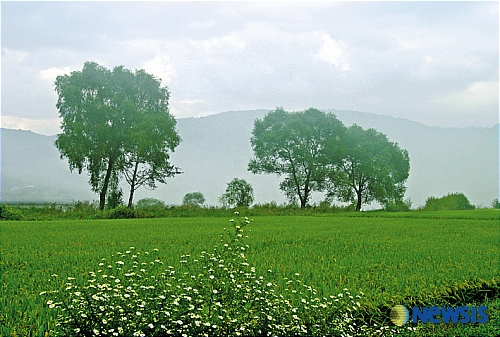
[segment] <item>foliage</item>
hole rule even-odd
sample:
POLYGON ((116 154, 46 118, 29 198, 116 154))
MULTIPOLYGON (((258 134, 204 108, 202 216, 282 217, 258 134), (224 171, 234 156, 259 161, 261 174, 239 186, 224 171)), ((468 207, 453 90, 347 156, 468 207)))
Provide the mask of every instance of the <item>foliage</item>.
POLYGON ((94 202, 86 201, 74 201, 72 205, 71 209, 75 211, 96 211, 98 207, 97 206, 94 202))
POLYGON ((130 85, 130 91, 134 94, 128 98, 132 100, 131 105, 136 109, 132 117, 134 124, 129 136, 131 141, 128 147, 128 151, 124 157, 124 177, 130 187, 128 207, 132 207, 134 193, 141 185, 155 190, 157 182, 167 184, 166 179, 181 173, 180 169, 170 164, 170 153, 180 144, 181 139, 175 128, 176 124, 175 118, 169 113, 168 102, 170 94, 166 87, 161 87, 161 80, 156 78, 142 70, 138 70, 134 73, 127 71, 123 73, 127 76, 126 82, 130 85))
POLYGON ((218 199, 224 206, 235 207, 249 207, 254 200, 254 194, 252 186, 248 182, 243 179, 234 178, 227 185, 225 193, 218 199))
POLYGON ((0 205, 0 220, 22 220, 23 218, 22 212, 18 209, 1 204, 0 205))
POLYGON ((395 201, 391 200, 384 205, 384 210, 390 212, 406 212, 411 211, 412 203, 410 199, 407 199, 403 201, 401 200, 397 200, 395 201))
POLYGON ((103 258, 96 271, 89 272, 89 279, 83 282, 68 276, 62 288, 48 292, 56 297, 47 301, 47 306, 59 310, 56 335, 71 336, 89 336, 113 334, 119 336, 241 336, 314 335, 323 334, 343 336, 364 336, 370 333, 397 330, 385 328, 378 329, 356 322, 357 312, 360 307, 361 296, 352 296, 347 288, 337 295, 320 296, 314 288, 303 284, 297 276, 284 279, 286 287, 279 287, 271 269, 264 275, 259 275, 254 267, 249 264, 247 257, 249 246, 245 244, 244 227, 251 222, 246 217, 233 220, 234 232, 228 229, 212 253, 203 251, 196 259, 188 255, 181 256, 183 266, 177 270, 172 266, 166 267, 159 258, 157 248, 150 252, 137 252, 133 246, 123 253, 119 252, 110 260, 103 258))
MULTIPOLYGON (((255 204, 245 210, 249 216, 268 216, 272 215, 281 216, 312 216, 325 215, 357 217, 398 217, 402 215, 389 213, 381 210, 361 212, 355 212, 355 205, 340 205, 332 204, 328 207, 329 201, 324 201, 319 205, 312 205, 302 210, 297 204, 283 204, 279 205, 275 202, 260 204, 255 204)), ((23 216, 17 220, 28 220, 33 221, 38 220, 89 219, 105 219, 109 218, 110 211, 99 211, 96 203, 78 201, 71 205, 60 204, 24 205, 10 205, 5 207, 23 216)), ((166 205, 158 199, 146 198, 144 205, 141 201, 136 204, 135 210, 139 212, 141 218, 166 218, 205 217, 224 217, 231 216, 232 210, 224 207, 207 206, 203 207, 188 205, 166 205)), ((478 209, 474 212, 460 211, 451 212, 447 211, 442 212, 434 211, 426 212, 421 209, 417 212, 413 211, 404 217, 418 218, 443 219, 453 218, 460 219, 465 217, 473 219, 498 219, 499 215, 495 209, 478 209), (462 212, 467 212, 466 216, 462 212)))
POLYGON ((148 208, 159 208, 157 209, 163 208, 165 207, 165 203, 162 201, 158 199, 154 198, 145 198, 138 200, 135 206, 135 207, 139 209, 148 208))
MULTIPOLYGON (((311 108, 301 112, 289 113, 282 108, 278 108, 268 113, 262 120, 258 119, 255 121, 251 139, 251 143, 254 154, 248 165, 248 170, 255 174, 259 173, 274 174, 285 177, 281 183, 280 188, 292 202, 299 198, 301 208, 305 208, 313 191, 322 191, 326 172, 326 160, 324 150, 328 141, 332 149, 343 135, 345 128, 335 115, 311 108)), ((335 156, 332 150, 330 160, 335 156)))
POLYGON ((138 218, 142 217, 140 211, 136 210, 132 208, 128 207, 122 205, 115 208, 110 211, 108 215, 108 218, 113 219, 129 219, 138 218))
POLYGON ((121 188, 112 188, 109 192, 107 197, 106 204, 109 209, 114 209, 124 204, 123 199, 123 192, 121 188))
POLYGON ((156 181, 164 182, 165 178, 177 172, 176 168, 169 164, 168 152, 177 146, 180 140, 175 130, 175 121, 168 111, 168 102, 169 94, 167 88, 160 87, 160 81, 142 70, 130 71, 122 66, 116 67, 111 71, 94 62, 85 62, 82 71, 75 71, 68 75, 61 75, 56 78, 55 89, 58 95, 57 108, 62 119, 61 132, 54 143, 62 156, 68 159, 70 170, 88 171, 90 184, 94 192, 99 193, 99 208, 103 210, 110 185, 117 182, 121 173, 126 174, 128 181, 131 185, 131 197, 138 186, 146 184, 153 188, 156 181), (130 177, 127 173, 132 169, 133 173, 130 177))
POLYGON ((427 199, 425 204, 422 208, 422 210, 430 211, 445 210, 470 210, 475 209, 475 206, 471 204, 467 197, 462 193, 450 193, 440 198, 434 197, 430 197, 427 199))
POLYGON ((492 203, 491 202, 491 207, 496 209, 500 209, 500 203, 498 199, 494 199, 492 203))
MULTIPOLYGON (((408 152, 399 148, 398 143, 390 142, 385 134, 378 132, 374 129, 365 130, 355 124, 349 128, 340 148, 342 160, 331 168, 329 175, 328 197, 332 199, 337 198, 342 201, 356 204, 356 210, 360 212, 362 204, 370 203, 375 200, 385 205, 404 205, 403 198, 406 189, 405 183, 409 175, 409 161, 408 152)), ((326 150, 329 154, 327 163, 335 162, 339 155, 339 144, 335 140, 326 150)))
POLYGON ((183 198, 183 205, 193 205, 197 206, 202 207, 205 202, 205 199, 202 193, 200 192, 193 192, 191 193, 187 193, 183 198))

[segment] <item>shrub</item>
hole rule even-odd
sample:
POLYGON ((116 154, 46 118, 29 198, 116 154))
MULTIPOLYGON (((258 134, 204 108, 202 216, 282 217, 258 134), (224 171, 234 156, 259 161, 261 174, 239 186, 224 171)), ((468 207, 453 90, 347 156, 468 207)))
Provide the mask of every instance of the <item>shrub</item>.
POLYGON ((98 205, 96 202, 82 201, 74 201, 72 207, 73 210, 78 211, 97 211, 98 207, 98 205))
POLYGON ((470 204, 470 203, 466 196, 462 193, 451 193, 447 195, 440 198, 433 197, 429 197, 426 201, 425 205, 422 209, 427 211, 442 210, 468 210, 475 209, 475 206, 470 204))
POLYGON ((114 209, 124 204, 123 199, 123 193, 121 189, 119 188, 113 188, 108 194, 106 201, 107 207, 110 209, 114 209))
POLYGON ((384 206, 384 210, 390 212, 404 212, 411 211, 411 209, 412 203, 410 199, 405 199, 407 200, 398 200, 394 201, 392 200, 385 204, 384 206))
POLYGON ((19 209, 14 208, 1 204, 0 205, 0 220, 22 220, 23 216, 23 215, 19 209))
POLYGON ((158 199, 152 198, 144 198, 137 201, 136 206, 136 208, 140 209, 145 208, 163 208, 165 207, 165 203, 162 201, 158 199))
POLYGON ((500 204, 499 199, 494 199, 492 203, 491 202, 491 207, 496 209, 500 209, 500 204))
POLYGON ((137 211, 132 208, 131 208, 124 206, 120 206, 110 211, 108 215, 108 218, 113 219, 123 219, 140 218, 141 213, 137 211))
POLYGON ((181 267, 177 270, 172 266, 165 266, 158 256, 158 249, 148 252, 137 252, 133 246, 124 252, 119 252, 110 259, 103 258, 96 271, 89 272, 88 280, 80 280, 70 277, 63 278, 60 289, 49 291, 49 295, 54 297, 46 302, 49 307, 58 311, 55 336, 95 336, 99 335, 132 336, 265 336, 336 335, 365 336, 393 329, 369 327, 360 323, 358 311, 360 307, 361 295, 352 296, 347 289, 337 295, 321 297, 313 287, 302 284, 297 274, 289 279, 284 287, 279 287, 275 281, 271 269, 261 276, 248 262, 247 255, 249 246, 245 244, 244 228, 251 222, 246 218, 231 220, 234 228, 221 235, 221 244, 211 252, 203 252, 197 257, 182 255, 181 267))

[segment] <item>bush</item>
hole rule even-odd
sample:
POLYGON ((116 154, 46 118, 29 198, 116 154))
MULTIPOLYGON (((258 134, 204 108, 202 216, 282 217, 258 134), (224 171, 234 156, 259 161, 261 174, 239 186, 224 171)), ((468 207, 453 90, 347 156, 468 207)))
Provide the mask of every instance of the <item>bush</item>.
POLYGON ((158 199, 152 198, 144 198, 137 201, 136 206, 136 208, 140 209, 147 208, 163 208, 165 207, 165 203, 162 201, 158 199))
POLYGON ((87 211, 97 211, 98 209, 98 205, 96 202, 82 201, 74 201, 72 207, 73 210, 76 211, 86 212, 87 211))
POLYGON ((410 199, 403 200, 390 201, 384 205, 384 210, 390 212, 404 212, 411 211, 411 209, 412 203, 410 199))
POLYGON ((422 209, 427 211, 446 210, 470 210, 475 209, 475 206, 470 204, 470 202, 466 196, 462 193, 451 193, 447 195, 440 198, 433 197, 429 197, 426 201, 425 205, 422 209))
POLYGON ((137 211, 132 208, 131 208, 124 206, 120 206, 110 211, 108 215, 108 218, 113 219, 123 219, 140 218, 141 213, 137 211))
POLYGON ((114 188, 108 194, 106 202, 108 208, 110 209, 114 209, 123 205, 124 204, 123 199, 123 193, 121 189, 114 188))
POLYGON ((491 207, 496 209, 500 209, 500 204, 499 199, 494 199, 491 205, 491 207))
POLYGON ((359 311, 361 295, 351 295, 347 289, 336 295, 321 297, 314 288, 302 284, 297 274, 286 280, 286 286, 278 286, 271 270, 261 275, 248 263, 247 254, 249 246, 245 244, 244 228, 251 222, 246 218, 231 220, 234 228, 221 235, 221 244, 210 252, 203 252, 198 256, 182 255, 181 268, 177 270, 172 266, 166 267, 158 256, 158 249, 148 252, 137 252, 133 246, 124 252, 119 252, 109 260, 104 257, 86 281, 64 276, 59 289, 47 293, 53 297, 46 302, 49 307, 58 311, 55 336, 92 336, 103 335, 126 336, 264 336, 346 335, 355 336, 381 335, 383 331, 394 332, 398 329, 368 327, 362 323, 359 311))
POLYGON ((0 204, 0 220, 22 220, 23 216, 23 215, 19 209, 17 209, 7 206, 0 204))

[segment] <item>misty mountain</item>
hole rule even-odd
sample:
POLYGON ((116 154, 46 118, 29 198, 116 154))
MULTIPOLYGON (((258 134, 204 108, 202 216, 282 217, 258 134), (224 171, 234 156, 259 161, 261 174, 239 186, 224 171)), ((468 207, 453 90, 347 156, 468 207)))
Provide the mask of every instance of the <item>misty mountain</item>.
MULTIPOLYGON (((498 198, 499 184, 499 126, 488 128, 450 128, 432 127, 404 119, 359 112, 331 110, 347 127, 355 123, 365 128, 371 127, 386 134, 391 140, 408 150, 410 158, 410 174, 407 185, 406 197, 411 198, 414 206, 422 205, 428 196, 441 196, 453 192, 463 192, 474 205, 489 205, 494 198, 498 198)), ((171 162, 182 169, 183 174, 170 179, 168 183, 152 191, 140 187, 135 196, 135 201, 145 197, 159 198, 169 204, 180 204, 185 193, 201 191, 210 205, 217 205, 219 196, 224 192, 227 183, 235 177, 242 178, 251 183, 254 188, 256 203, 262 203, 274 200, 280 203, 287 201, 279 189, 280 178, 268 175, 254 175, 247 171, 247 164, 253 153, 249 142, 254 120, 265 116, 268 110, 226 112, 201 118, 177 119, 177 126, 182 142, 171 156, 171 162)), ((66 160, 61 160, 54 144, 56 137, 39 135, 29 131, 1 129, 1 202, 70 202, 74 200, 97 200, 97 195, 91 192, 87 174, 70 173, 66 160)), ((315 201, 321 201, 322 195, 318 193, 312 196, 315 201)), ((126 200, 128 196, 127 186, 123 186, 126 200)))

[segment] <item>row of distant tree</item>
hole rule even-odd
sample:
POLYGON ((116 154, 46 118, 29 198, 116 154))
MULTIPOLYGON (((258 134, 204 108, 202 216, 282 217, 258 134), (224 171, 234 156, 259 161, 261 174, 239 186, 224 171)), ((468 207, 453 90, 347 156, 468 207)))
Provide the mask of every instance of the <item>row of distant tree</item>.
MULTIPOLYGON (((177 132, 175 118, 169 113, 168 102, 170 94, 167 87, 161 87, 161 80, 142 70, 131 71, 120 66, 110 70, 94 62, 86 62, 82 70, 56 77, 55 88, 58 95, 57 107, 62 120, 61 131, 55 142, 62 158, 68 158, 70 170, 87 171, 92 190, 99 194, 99 208, 103 209, 108 198, 108 205, 116 204, 123 196, 119 182, 125 180, 129 187, 128 207, 132 207, 134 192, 142 186, 154 189, 158 183, 166 183, 166 179, 181 173, 180 169, 170 163, 170 154, 182 141, 177 132)), ((408 152, 389 140, 387 136, 373 129, 365 130, 356 125, 347 128, 333 113, 326 113, 313 108, 293 113, 277 108, 255 122, 250 141, 255 155, 249 161, 248 170, 255 174, 273 174, 283 177, 280 188, 291 202, 298 202, 301 208, 306 208, 313 192, 324 192, 328 199, 351 203, 359 211, 362 205, 376 201, 384 205, 402 204, 410 168, 408 152)), ((228 189, 219 201, 226 205, 251 204, 251 186, 243 180, 235 179, 228 185, 228 189), (243 193, 248 199, 235 199, 236 191, 244 191, 248 193, 243 193)))
MULTIPOLYGON (((223 207, 235 208, 240 207, 250 207, 253 202, 253 190, 250 184, 244 180, 235 178, 229 183, 224 194, 218 199, 222 203, 223 207)), ((419 210, 433 211, 444 210, 471 210, 476 208, 463 193, 450 193, 441 197, 429 197, 423 206, 418 207, 419 210)), ((183 199, 182 205, 202 207, 206 207, 205 202, 206 200, 201 192, 186 193, 183 199)), ((138 201, 136 205, 137 208, 150 208, 167 207, 163 201, 152 198, 145 198, 138 201)), ((412 207, 411 199, 405 199, 403 207, 395 207, 395 205, 387 205, 384 209, 387 211, 410 211, 412 207)), ((322 200, 317 206, 321 208, 339 208, 326 200, 322 200)), ((499 210, 500 206, 498 199, 494 199, 490 206, 499 210)), ((279 206, 274 201, 269 204, 277 207, 288 207, 288 205, 279 206)), ((343 208, 345 209, 353 209, 351 205, 343 208)))

